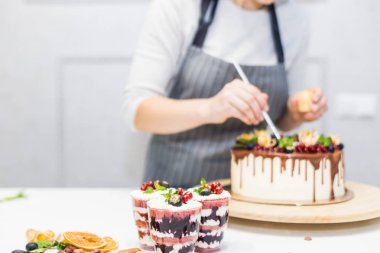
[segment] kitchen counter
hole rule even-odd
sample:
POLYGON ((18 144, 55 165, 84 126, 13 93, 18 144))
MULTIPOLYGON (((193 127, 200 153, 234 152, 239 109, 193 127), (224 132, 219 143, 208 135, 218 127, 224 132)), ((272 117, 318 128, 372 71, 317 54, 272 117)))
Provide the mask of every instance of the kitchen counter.
MULTIPOLYGON (((40 230, 51 229, 57 233, 65 231, 86 231, 95 233, 102 236, 110 236, 120 242, 120 249, 138 247, 137 235, 132 212, 131 201, 128 189, 71 189, 28 189, 24 191, 28 198, 7 202, 0 202, 0 253, 9 253, 15 249, 22 249, 26 243, 25 232, 29 227, 40 230)), ((354 252, 380 252, 380 219, 354 223, 330 225, 309 225, 269 223, 236 219, 231 218, 221 252, 289 253, 354 252), (312 240, 305 240, 306 236, 311 237, 312 240)), ((18 189, 0 189, 0 198, 16 194, 18 189)))

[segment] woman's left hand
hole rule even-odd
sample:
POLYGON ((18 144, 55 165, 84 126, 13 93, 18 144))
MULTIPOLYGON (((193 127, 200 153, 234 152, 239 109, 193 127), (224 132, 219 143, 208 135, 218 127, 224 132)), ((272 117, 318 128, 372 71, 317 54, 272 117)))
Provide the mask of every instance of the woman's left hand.
POLYGON ((315 88, 310 88, 309 91, 311 91, 312 95, 312 104, 311 111, 309 112, 300 112, 298 109, 298 98, 297 94, 294 95, 289 98, 288 103, 288 113, 290 113, 294 121, 298 122, 298 123, 315 121, 316 120, 320 119, 328 109, 327 100, 327 98, 321 89, 317 87, 313 87, 315 88))

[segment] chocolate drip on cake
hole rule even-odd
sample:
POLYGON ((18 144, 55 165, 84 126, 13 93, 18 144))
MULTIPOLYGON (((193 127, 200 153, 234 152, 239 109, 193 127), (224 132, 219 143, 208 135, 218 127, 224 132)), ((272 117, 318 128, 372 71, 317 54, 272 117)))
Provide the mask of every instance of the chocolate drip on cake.
MULTIPOLYGON (((256 151, 248 150, 232 149, 232 155, 235 162, 237 164, 246 157, 251 154, 255 157, 262 157, 262 171, 264 174, 264 160, 268 158, 272 159, 271 174, 271 182, 273 182, 273 162, 274 158, 279 158, 281 162, 280 174, 282 170, 286 171, 286 161, 290 159, 292 164, 292 170, 291 175, 294 176, 295 165, 298 165, 298 175, 302 174, 301 173, 301 161, 305 161, 305 181, 308 181, 307 161, 312 165, 314 171, 313 176, 313 202, 317 198, 315 197, 316 177, 316 170, 321 170, 322 184, 324 184, 324 171, 326 167, 326 161, 329 160, 330 162, 330 176, 331 174, 330 183, 330 200, 335 200, 334 189, 334 179, 338 174, 338 179, 343 178, 343 172, 339 174, 339 165, 341 161, 343 164, 343 153, 338 150, 332 153, 297 153, 289 154, 274 152, 256 151)), ((338 181, 338 187, 339 185, 339 179, 338 181)))

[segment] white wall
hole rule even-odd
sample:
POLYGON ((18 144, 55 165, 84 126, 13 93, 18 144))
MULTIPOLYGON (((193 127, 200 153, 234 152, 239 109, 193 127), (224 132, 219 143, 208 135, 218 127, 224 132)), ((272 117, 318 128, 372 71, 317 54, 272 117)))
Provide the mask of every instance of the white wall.
MULTIPOLYGON (((131 58, 149 1, 145 0, 0 0, 0 186, 118 186, 137 185, 141 175, 145 147, 148 136, 128 133, 122 124, 120 115, 121 95, 126 82, 131 58)), ((379 96, 380 72, 378 68, 380 33, 376 26, 380 19, 375 11, 379 9, 380 2, 375 0, 364 0, 359 3, 353 0, 304 0, 300 2, 309 13, 312 28, 308 70, 310 84, 320 85, 326 89, 330 100, 330 111, 324 120, 315 125, 322 131, 340 133, 346 144, 346 163, 349 179, 380 185, 380 162, 376 157, 377 148, 380 138, 376 130, 380 129, 378 103, 375 115, 365 119, 341 118, 335 109, 336 98, 341 93, 371 93, 379 96)))

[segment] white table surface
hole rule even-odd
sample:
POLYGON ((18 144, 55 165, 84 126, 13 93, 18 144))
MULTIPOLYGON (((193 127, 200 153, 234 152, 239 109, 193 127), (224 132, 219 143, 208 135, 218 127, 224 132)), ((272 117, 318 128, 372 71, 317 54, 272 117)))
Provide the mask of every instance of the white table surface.
MULTIPOLYGON (((130 197, 128 189, 28 189, 24 191, 28 198, 9 202, 0 202, 0 253, 8 253, 17 248, 23 249, 26 242, 25 232, 29 227, 40 230, 51 229, 57 233, 68 231, 88 231, 104 236, 111 236, 120 242, 120 249, 138 247, 137 235, 132 214, 130 197)), ((290 253, 297 253, 356 252, 380 252, 380 219, 356 223, 333 225, 303 225, 281 224, 251 221, 236 219, 231 219, 226 233, 221 252, 290 253), (305 241, 304 236, 312 236, 312 241, 305 241)), ((18 189, 0 189, 0 198, 18 193, 18 189)))

